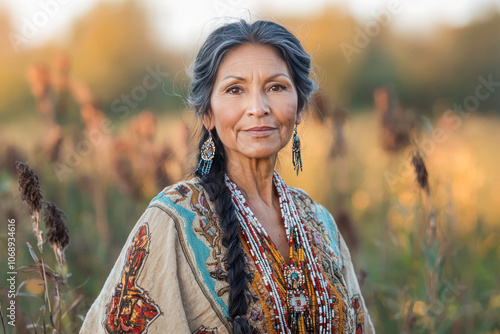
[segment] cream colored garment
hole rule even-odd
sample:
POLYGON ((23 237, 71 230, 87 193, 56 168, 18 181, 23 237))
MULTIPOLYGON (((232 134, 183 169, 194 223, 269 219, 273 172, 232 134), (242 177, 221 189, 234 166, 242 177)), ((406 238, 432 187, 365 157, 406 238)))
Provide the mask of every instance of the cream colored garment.
MULTIPOLYGON (((155 197, 133 228, 100 293, 86 315, 80 334, 118 333, 219 333, 231 333, 231 326, 227 319, 228 287, 226 280, 227 272, 224 265, 225 248, 220 243, 221 232, 214 206, 199 183, 199 179, 195 177, 166 188, 155 197)), ((338 245, 341 262, 334 265, 340 267, 348 296, 345 305, 351 305, 357 295, 359 303, 358 318, 363 328, 362 333, 370 334, 375 332, 363 299, 347 247, 335 225, 329 232, 320 225, 325 233, 333 233, 338 240, 330 240, 332 247, 321 243, 317 245, 329 252, 338 245)), ((331 215, 321 206, 315 203, 302 191, 289 187, 301 214, 307 211, 314 219, 307 218, 317 224, 320 218, 324 220, 331 219, 331 224, 335 224, 331 215)), ((252 326, 263 331, 269 331, 263 305, 259 301, 250 303, 247 318, 252 326)), ((355 333, 356 310, 350 307, 344 307, 344 333, 355 333)), ((260 286, 258 281, 249 286, 251 295, 253 286, 260 286)), ((250 271, 256 268, 252 263, 248 267, 250 271)), ((314 235, 321 241, 322 235, 314 235)), ((333 273, 331 268, 323 272, 333 273)))

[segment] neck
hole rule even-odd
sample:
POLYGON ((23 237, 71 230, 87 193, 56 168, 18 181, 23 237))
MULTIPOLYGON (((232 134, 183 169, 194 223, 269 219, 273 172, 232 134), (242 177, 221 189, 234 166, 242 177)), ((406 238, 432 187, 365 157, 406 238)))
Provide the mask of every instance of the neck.
POLYGON ((273 174, 276 161, 276 156, 264 159, 232 158, 228 157, 227 170, 228 175, 234 183, 238 186, 246 200, 250 203, 262 202, 269 206, 274 206, 277 199, 277 194, 273 182, 273 174))

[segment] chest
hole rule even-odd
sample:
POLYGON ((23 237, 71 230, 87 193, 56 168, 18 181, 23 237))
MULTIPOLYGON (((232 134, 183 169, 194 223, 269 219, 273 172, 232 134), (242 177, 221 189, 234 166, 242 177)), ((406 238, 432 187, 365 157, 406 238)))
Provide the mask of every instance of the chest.
MULTIPOLYGON (((321 229, 316 228, 320 225, 308 225, 310 234, 309 242, 317 255, 317 259, 321 266, 321 270, 331 291, 334 300, 333 309, 333 316, 332 320, 335 330, 342 333, 353 333, 355 316, 354 310, 351 306, 350 298, 346 289, 344 280, 340 272, 340 262, 338 258, 337 259, 329 246, 329 241, 321 229)), ((277 313, 276 309, 272 305, 276 303, 268 290, 265 280, 252 260, 252 252, 245 244, 243 247, 246 254, 249 276, 248 286, 250 293, 254 298, 254 302, 250 304, 249 308, 250 322, 254 328, 258 328, 258 333, 274 333, 264 319, 274 319, 277 313)), ((270 217, 264 217, 259 221, 263 227, 267 226, 266 232, 275 244, 276 248, 289 263, 289 257, 284 257, 289 254, 290 250, 284 229, 277 228, 279 219, 273 221, 276 223, 271 223, 270 217)), ((265 250, 266 256, 276 277, 280 276, 275 271, 276 260, 271 252, 265 250)), ((282 295, 283 300, 286 300, 285 295, 282 295)), ((303 334, 308 334, 307 329, 303 334)))
MULTIPOLYGON (((334 294, 334 315, 333 324, 337 332, 348 333, 354 333, 354 324, 355 314, 353 309, 341 275, 341 262, 338 256, 338 247, 335 237, 336 233, 328 225, 328 216, 320 211, 312 209, 304 209, 304 205, 300 206, 301 202, 297 202, 300 216, 308 231, 308 238, 321 266, 321 270, 334 294)), ((228 303, 229 287, 227 281, 227 268, 224 262, 226 249, 221 245, 222 233, 218 218, 212 214, 212 210, 200 211, 201 206, 195 204, 194 209, 199 210, 199 223, 191 226, 196 239, 202 241, 208 249, 207 257, 200 257, 198 268, 205 272, 204 280, 213 282, 213 296, 217 301, 219 297, 227 307, 228 303)), ((264 280, 261 276, 247 244, 242 236, 240 236, 241 245, 245 255, 245 266, 247 274, 248 293, 250 298, 246 317, 251 325, 261 333, 274 333, 273 324, 269 319, 275 319, 276 313, 273 306, 275 302, 271 297, 264 280)), ((266 232, 285 261, 289 263, 289 247, 285 229, 280 213, 269 210, 260 210, 252 206, 253 213, 266 232)), ((200 254, 204 252, 198 250, 192 253, 200 254)), ((266 252, 266 256, 270 259, 272 255, 266 252)))
POLYGON ((257 219, 264 229, 268 235, 287 264, 291 263, 290 262, 290 248, 283 221, 280 212, 269 210, 265 212, 261 211, 255 210, 254 213, 257 219))

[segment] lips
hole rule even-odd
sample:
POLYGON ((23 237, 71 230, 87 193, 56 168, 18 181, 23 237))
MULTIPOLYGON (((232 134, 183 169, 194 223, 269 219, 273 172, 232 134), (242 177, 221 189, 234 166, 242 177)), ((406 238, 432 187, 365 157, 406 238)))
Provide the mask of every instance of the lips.
POLYGON ((259 127, 253 127, 246 130, 244 131, 247 133, 251 135, 258 136, 266 136, 271 134, 277 128, 266 126, 261 126, 259 127))

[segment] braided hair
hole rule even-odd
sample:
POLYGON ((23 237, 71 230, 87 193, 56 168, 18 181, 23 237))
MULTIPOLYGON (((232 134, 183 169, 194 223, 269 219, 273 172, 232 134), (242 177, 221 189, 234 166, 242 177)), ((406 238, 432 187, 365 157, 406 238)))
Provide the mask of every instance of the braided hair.
MULTIPOLYGON (((298 112, 302 111, 307 104, 312 93, 316 88, 315 82, 309 77, 311 70, 311 58, 303 48, 299 40, 284 27, 276 23, 268 21, 257 21, 251 24, 243 20, 220 26, 210 34, 199 51, 194 63, 188 102, 195 111, 196 115, 202 120, 209 112, 212 89, 215 82, 218 69, 226 54, 231 50, 241 45, 248 44, 266 45, 274 48, 287 64, 296 88, 298 96, 298 112)), ((216 130, 212 129, 212 135, 215 146, 215 154, 210 171, 207 175, 203 176, 200 170, 193 171, 195 175, 200 177, 202 185, 215 205, 216 212, 221 219, 220 223, 223 231, 222 245, 227 248, 226 259, 228 268, 229 300, 228 316, 233 325, 233 334, 245 334, 253 331, 245 316, 248 309, 248 302, 246 297, 247 287, 247 282, 245 270, 244 253, 239 241, 239 225, 230 193, 225 184, 224 176, 227 162, 225 150, 216 130)), ((201 156, 201 147, 209 136, 208 130, 203 128, 199 146, 198 161, 201 156)))

